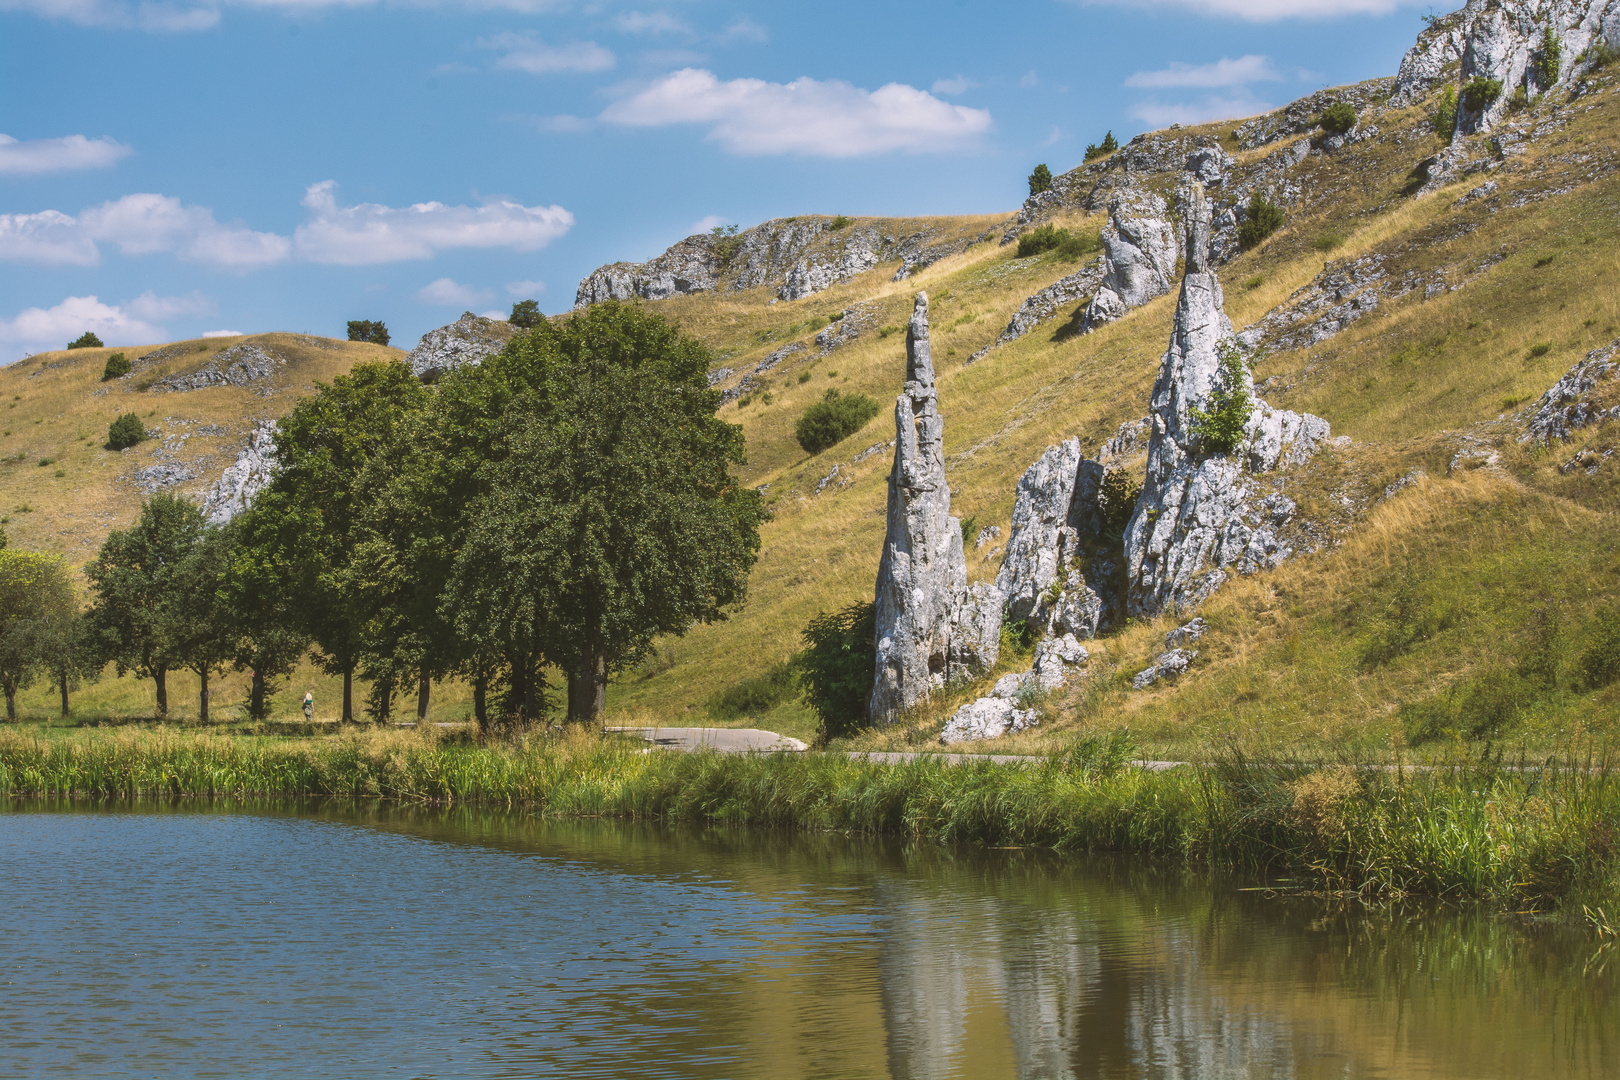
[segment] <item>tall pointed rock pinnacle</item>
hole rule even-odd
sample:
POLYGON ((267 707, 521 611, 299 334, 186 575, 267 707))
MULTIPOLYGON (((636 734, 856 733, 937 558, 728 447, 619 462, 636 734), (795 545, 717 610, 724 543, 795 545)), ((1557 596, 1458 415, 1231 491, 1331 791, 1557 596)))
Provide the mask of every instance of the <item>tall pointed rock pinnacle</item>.
POLYGON ((1209 261, 1211 214, 1202 186, 1194 182, 1181 192, 1185 237, 1185 269, 1170 344, 1163 358, 1150 403, 1152 425, 1143 490, 1124 538, 1130 615, 1149 616, 1167 608, 1183 610, 1197 606, 1232 572, 1247 573, 1277 564, 1292 553, 1278 535, 1295 508, 1291 500, 1261 482, 1262 474, 1305 461, 1330 434, 1327 422, 1318 417, 1272 409, 1253 397, 1253 377, 1241 358, 1220 285, 1209 261), (1218 389, 1249 408, 1238 443, 1227 451, 1210 445, 1209 436, 1200 432, 1199 415, 1212 409, 1218 389))
POLYGON ((918 293, 908 328, 906 382, 895 403, 896 451, 888 489, 887 528, 876 586, 876 672, 868 710, 874 722, 885 723, 927 698, 955 666, 981 667, 985 649, 994 663, 994 640, 999 639, 999 593, 992 599, 993 586, 968 587, 960 524, 950 513, 950 490, 944 473, 943 420, 939 412, 930 344, 927 293, 918 293), (985 607, 994 607, 994 627, 985 628, 985 607))

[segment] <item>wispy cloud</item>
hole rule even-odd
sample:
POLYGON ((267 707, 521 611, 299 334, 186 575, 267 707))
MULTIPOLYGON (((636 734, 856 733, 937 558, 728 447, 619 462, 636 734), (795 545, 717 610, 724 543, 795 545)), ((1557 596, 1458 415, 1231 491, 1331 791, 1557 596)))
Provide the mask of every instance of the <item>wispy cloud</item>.
POLYGON ((182 296, 161 297, 148 292, 120 305, 103 304, 96 295, 70 296, 51 308, 30 307, 9 319, 0 319, 0 342, 14 358, 23 352, 64 348, 68 342, 89 331, 108 344, 149 344, 168 340, 169 335, 161 322, 175 317, 208 315, 215 311, 215 303, 198 292, 182 296))
POLYGON ((613 21, 615 27, 622 32, 636 34, 666 34, 671 33, 688 34, 692 32, 691 27, 683 20, 667 12, 658 12, 646 13, 635 11, 620 13, 613 21))
POLYGON ((1387 14, 1402 6, 1413 7, 1419 6, 1411 0, 1079 0, 1082 4, 1108 3, 1118 6, 1152 10, 1179 9, 1205 16, 1235 18, 1254 22, 1279 20, 1289 18, 1318 19, 1387 14))
POLYGON ((243 332, 226 329, 206 331, 200 335, 203 339, 215 338, 221 338, 241 336, 245 336, 243 332))
POLYGON ((461 284, 448 277, 442 277, 431 282, 417 291, 416 298, 419 302, 443 306, 469 308, 488 302, 495 297, 492 290, 461 284))
POLYGON ((544 293, 546 286, 543 281, 533 280, 525 280, 521 281, 508 282, 505 286, 507 293, 512 297, 531 298, 544 293))
POLYGON ((1140 102, 1130 107, 1128 114, 1158 129, 1174 123, 1187 125, 1200 124, 1215 120, 1244 118, 1271 111, 1275 106, 1245 93, 1224 96, 1211 94, 1195 102, 1168 103, 1151 100, 1140 102))
POLYGON ((0 175, 38 175, 107 167, 133 152, 132 148, 109 138, 90 139, 81 134, 34 140, 20 140, 0 133, 0 175))
POLYGON ((977 85, 960 74, 952 77, 937 79, 932 85, 931 89, 933 93, 955 96, 963 93, 977 85))
MULTIPOLYGON (((84 27, 138 30, 157 33, 180 33, 208 30, 220 24, 225 7, 242 7, 260 10, 280 10, 296 16, 327 8, 351 8, 380 6, 380 0, 165 0, 0 0, 0 10, 30 14, 52 21, 65 22, 84 27)), ((415 0, 418 6, 463 8, 476 11, 499 10, 528 15, 542 14, 563 6, 563 0, 415 0)))
POLYGON ((631 127, 656 127, 683 124, 709 125, 708 138, 739 155, 788 154, 840 158, 895 151, 934 152, 957 150, 977 144, 993 123, 989 111, 948 104, 917 88, 894 82, 871 92, 844 82, 802 78, 786 84, 746 78, 722 82, 707 70, 688 68, 667 75, 604 110, 600 117, 603 122, 631 127))
POLYGON ((219 224, 209 208, 184 205, 179 199, 151 193, 130 195, 82 210, 76 218, 52 209, 33 214, 0 215, 0 260, 45 265, 97 266, 101 260, 100 243, 110 243, 128 256, 170 251, 182 259, 237 271, 247 271, 285 260, 292 250, 289 239, 272 233, 258 232, 242 226, 219 224))
POLYGON ((454 206, 431 202, 400 208, 368 203, 340 207, 335 198, 335 181, 326 181, 309 186, 304 201, 311 218, 295 230, 294 240, 298 256, 313 262, 346 265, 363 265, 429 258, 441 250, 505 248, 518 251, 537 251, 567 232, 575 222, 572 213, 558 205, 529 207, 507 200, 492 201, 478 207, 454 206))
POLYGON ((1225 58, 1209 63, 1195 66, 1180 62, 1173 62, 1165 69, 1133 73, 1122 84, 1128 87, 1157 89, 1170 88, 1225 88, 1246 85, 1263 81, 1283 81, 1283 76, 1276 71, 1267 56, 1250 54, 1236 59, 1225 58))
POLYGON ((494 65, 499 69, 523 71, 532 74, 548 74, 568 72, 595 72, 610 69, 616 64, 615 54, 593 42, 579 42, 558 46, 546 45, 534 34, 506 32, 477 40, 478 46, 502 53, 494 65))

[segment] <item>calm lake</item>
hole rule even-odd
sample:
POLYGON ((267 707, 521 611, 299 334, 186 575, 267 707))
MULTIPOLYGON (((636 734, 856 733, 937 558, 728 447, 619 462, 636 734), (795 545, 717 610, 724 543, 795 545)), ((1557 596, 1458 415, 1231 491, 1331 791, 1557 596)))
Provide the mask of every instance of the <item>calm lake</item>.
POLYGON ((1024 850, 949 850, 890 841, 533 818, 472 810, 140 804, 120 809, 13 801, 0 807, 0 874, 7 910, 1 922, 0 1076, 314 1077, 1301 1077, 1599 1077, 1620 1075, 1620 953, 1579 934, 1473 912, 1417 905, 1390 910, 1238 890, 1245 884, 1123 859, 1073 859, 1024 850))

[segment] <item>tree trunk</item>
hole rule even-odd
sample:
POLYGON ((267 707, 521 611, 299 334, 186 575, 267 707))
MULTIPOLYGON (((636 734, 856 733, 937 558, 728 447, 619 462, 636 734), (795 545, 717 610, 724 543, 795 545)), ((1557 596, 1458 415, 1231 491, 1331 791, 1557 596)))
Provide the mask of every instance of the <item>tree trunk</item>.
POLYGON ((199 723, 206 724, 210 722, 209 708, 209 671, 206 666, 199 670, 200 680, 199 703, 199 723))
POLYGON ((353 723, 353 692, 352 688, 353 676, 353 669, 352 665, 344 669, 343 676, 343 684, 341 714, 341 723, 353 723))
POLYGON ((568 675, 568 722, 573 723, 600 725, 605 709, 605 696, 606 680, 605 656, 593 650, 589 650, 575 662, 568 675))
POLYGON ((255 668, 252 672, 252 679, 249 710, 253 720, 263 720, 266 715, 266 680, 262 673, 255 668))
POLYGON ((387 723, 391 718, 392 698, 394 687, 392 679, 381 681, 376 687, 377 701, 377 710, 376 721, 380 724, 387 723))
POLYGON ((475 718, 481 731, 487 726, 487 701, 488 679, 487 675, 481 672, 474 679, 474 702, 475 718))
POLYGON ((526 661, 521 658, 514 658, 511 667, 511 700, 514 708, 521 716, 528 706, 530 696, 529 681, 529 672, 526 661))
POLYGON ((61 714, 64 719, 70 715, 70 709, 68 679, 67 673, 64 671, 59 674, 59 683, 61 702, 61 714))
POLYGON ((430 696, 430 679, 425 672, 420 676, 417 707, 417 719, 419 724, 426 723, 428 715, 430 696))
POLYGON ((15 698, 17 688, 14 684, 7 682, 4 687, 4 691, 6 700, 7 720, 14 723, 17 719, 16 704, 15 698))
POLYGON ((159 666, 154 669, 153 675, 155 686, 157 719, 162 721, 167 719, 168 703, 168 698, 166 681, 167 671, 166 666, 159 666))

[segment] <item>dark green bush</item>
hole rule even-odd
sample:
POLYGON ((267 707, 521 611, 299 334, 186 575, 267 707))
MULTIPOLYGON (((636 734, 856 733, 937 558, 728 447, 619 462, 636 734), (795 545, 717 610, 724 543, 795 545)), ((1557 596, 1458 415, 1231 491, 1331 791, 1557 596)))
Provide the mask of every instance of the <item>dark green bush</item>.
POLYGON ((1552 87, 1557 81, 1561 67, 1562 55, 1562 45, 1561 38, 1549 24, 1543 28, 1539 52, 1534 65, 1538 83, 1544 89, 1552 87))
POLYGON ((1431 116, 1431 123, 1436 134, 1449 142, 1452 137, 1455 128, 1457 109, 1457 95, 1454 87, 1447 85, 1443 90, 1435 111, 1431 116))
POLYGON ((514 303, 508 320, 510 324, 521 329, 531 329, 540 324, 544 320, 544 316, 540 309, 536 300, 528 299, 514 303))
POLYGON ((385 324, 381 321, 363 320, 352 320, 347 322, 347 335, 349 341, 376 343, 385 346, 389 344, 390 336, 385 324))
POLYGON ((1053 180, 1052 174, 1049 168, 1044 162, 1036 166, 1028 178, 1029 195, 1033 196, 1041 193, 1051 188, 1053 180))
POLYGON ((70 350, 84 348, 97 348, 104 347, 99 337, 92 332, 87 331, 66 346, 70 350))
POLYGON ((145 429, 139 417, 133 411, 120 416, 110 424, 108 438, 108 445, 111 449, 120 450, 136 445, 146 438, 145 429))
POLYGON ((1356 125, 1357 117, 1355 108, 1347 102, 1337 102, 1324 110, 1319 119, 1320 126, 1331 134, 1343 134, 1351 130, 1356 125))
POLYGON ((1102 539, 1113 542, 1121 542, 1141 493, 1142 485, 1125 470, 1111 468, 1106 470, 1099 488, 1098 501, 1102 539))
POLYGON ((1101 144, 1087 144, 1084 155, 1084 161, 1089 163, 1094 160, 1108 155, 1116 151, 1119 145, 1110 129, 1101 144))
POLYGON ((829 229, 834 231, 842 229, 853 223, 853 219, 844 215, 836 215, 829 223, 829 229))
POLYGON ((1026 258, 1054 250, 1063 258, 1076 259, 1100 248, 1100 239, 1097 234, 1077 233, 1049 224, 1043 224, 1020 236, 1015 257, 1026 258))
POLYGON ((1484 76, 1477 76, 1465 84, 1460 95, 1461 104, 1470 111, 1481 112, 1494 103, 1500 96, 1503 90, 1502 80, 1488 78, 1484 76))
POLYGON ((874 399, 862 394, 843 395, 836 389, 829 389, 822 400, 810 406, 796 423, 795 434, 798 442, 807 453, 816 454, 837 444, 860 429, 878 413, 879 405, 874 399))
POLYGON ((106 360, 102 377, 102 381, 107 381, 128 374, 131 369, 131 364, 123 351, 112 353, 106 360))
POLYGON ((1240 352, 1231 342, 1222 342, 1219 347, 1221 379, 1209 394, 1207 410, 1194 407, 1191 411, 1191 430, 1209 450, 1219 453, 1229 453, 1240 445, 1246 432, 1246 425, 1253 410, 1253 400, 1247 388, 1247 371, 1240 352))
POLYGON ((1610 609, 1600 612, 1593 620, 1588 635, 1588 644, 1580 656, 1579 667, 1585 686, 1590 689, 1600 689, 1620 679, 1620 610, 1610 609))
POLYGON ((1246 216, 1239 228, 1238 237, 1241 248, 1245 251, 1257 246, 1284 225, 1284 213, 1261 191, 1257 188, 1252 194, 1246 209, 1246 216))
POLYGON ((798 692, 796 670, 791 663, 783 663, 775 666, 764 675, 742 681, 716 693, 708 701, 707 708, 711 718, 725 723, 746 716, 762 716, 777 705, 794 697, 798 692))
POLYGON ((818 737, 823 744, 831 738, 849 735, 867 726, 868 703, 875 678, 875 604, 862 601, 835 612, 819 614, 809 622, 801 635, 806 646, 793 660, 805 698, 820 719, 818 737))

